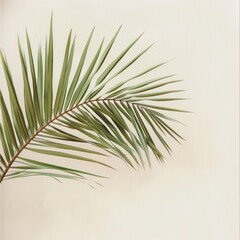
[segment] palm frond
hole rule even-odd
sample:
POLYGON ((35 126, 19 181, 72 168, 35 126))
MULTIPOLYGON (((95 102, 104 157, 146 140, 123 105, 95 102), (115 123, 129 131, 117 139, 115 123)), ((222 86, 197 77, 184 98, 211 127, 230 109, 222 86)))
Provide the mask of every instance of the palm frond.
POLYGON ((0 156, 0 180, 34 176, 48 176, 53 178, 76 179, 83 181, 91 177, 105 177, 99 175, 95 166, 91 171, 84 165, 74 168, 69 167, 68 161, 74 161, 78 163, 87 163, 91 165, 105 167, 112 169, 114 165, 109 161, 109 157, 122 159, 128 166, 135 169, 140 168, 151 167, 153 154, 158 161, 164 161, 165 150, 170 154, 172 150, 168 142, 169 137, 179 142, 183 138, 173 129, 172 124, 178 122, 166 113, 171 112, 184 112, 186 111, 164 105, 164 103, 186 99, 178 96, 174 97, 170 95, 181 93, 183 90, 172 88, 168 89, 169 85, 174 85, 180 82, 174 75, 162 76, 152 79, 146 77, 149 73, 165 64, 161 63, 150 67, 124 80, 116 81, 117 77, 134 65, 137 61, 141 57, 150 49, 152 45, 145 48, 124 64, 125 57, 140 39, 142 34, 135 39, 109 63, 103 67, 119 34, 121 26, 115 33, 108 43, 104 47, 104 38, 99 44, 93 56, 89 56, 89 49, 93 38, 94 28, 91 32, 85 44, 75 72, 73 72, 73 65, 75 49, 75 38, 72 39, 72 29, 68 35, 62 67, 57 86, 53 86, 53 61, 54 51, 52 18, 51 18, 49 35, 44 46, 45 53, 40 45, 35 59, 29 35, 26 31, 27 58, 19 39, 18 41, 19 51, 22 70, 24 107, 20 104, 22 96, 18 96, 15 89, 14 82, 6 57, 2 51, 0 53, 9 95, 9 107, 5 97, 0 91, 0 101, 2 120, 0 124, 0 136, 3 152, 0 156), (58 160, 54 162, 46 160, 46 155, 58 160), (90 64, 86 62, 86 57, 91 58, 90 64))

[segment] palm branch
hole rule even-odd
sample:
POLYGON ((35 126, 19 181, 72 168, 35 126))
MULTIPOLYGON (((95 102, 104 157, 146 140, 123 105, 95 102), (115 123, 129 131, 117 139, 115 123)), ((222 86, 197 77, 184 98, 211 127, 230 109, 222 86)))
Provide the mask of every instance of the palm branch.
POLYGON ((149 50, 151 46, 144 49, 133 57, 120 67, 120 62, 124 62, 125 57, 138 41, 142 35, 139 36, 133 41, 108 64, 107 60, 119 33, 121 26, 105 46, 104 40, 99 44, 89 64, 86 63, 94 31, 92 30, 86 42, 75 70, 73 70, 73 66, 75 39, 72 38, 72 31, 69 32, 60 76, 56 88, 53 83, 53 28, 51 19, 49 36, 46 41, 44 50, 39 46, 36 60, 34 59, 30 40, 26 31, 27 58, 25 56, 19 39, 18 41, 19 53, 21 62, 24 94, 24 104, 22 104, 14 86, 14 81, 6 57, 2 51, 0 53, 9 95, 9 103, 0 91, 0 100, 2 120, 0 124, 0 138, 3 151, 0 156, 0 181, 14 178, 34 176, 48 176, 57 179, 63 178, 84 180, 93 177, 105 177, 97 173, 96 165, 110 168, 114 167, 103 159, 111 157, 122 159, 128 166, 135 169, 151 166, 152 154, 160 162, 164 160, 164 152, 172 152, 167 139, 172 138, 177 141, 183 138, 172 128, 171 124, 177 121, 169 116, 168 112, 185 112, 182 110, 168 107, 163 104, 170 101, 184 100, 180 98, 171 96, 183 90, 166 87, 181 81, 177 79, 173 79, 174 75, 163 76, 151 79, 147 77, 149 73, 163 65, 164 63, 157 64, 141 71, 128 78, 117 80, 124 73, 145 53, 149 50), (85 166, 73 168, 69 166, 69 160, 74 160, 80 163, 84 162, 92 164, 92 170, 86 170, 85 166), (47 155, 56 158, 57 162, 42 159, 47 155))

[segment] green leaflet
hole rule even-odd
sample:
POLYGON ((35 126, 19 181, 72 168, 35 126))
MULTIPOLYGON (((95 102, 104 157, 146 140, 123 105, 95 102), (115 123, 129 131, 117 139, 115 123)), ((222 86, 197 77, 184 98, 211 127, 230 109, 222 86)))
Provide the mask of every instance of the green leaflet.
POLYGON ((70 46, 71 42, 72 29, 69 34, 67 43, 62 67, 62 71, 60 77, 59 83, 56 96, 54 110, 54 114, 56 115, 62 112, 63 105, 64 103, 65 97, 67 90, 68 83, 70 70, 71 68, 73 57, 75 41, 73 42, 71 50, 70 52, 70 46), (70 57, 69 55, 69 51, 70 53, 70 57))
POLYGON ((9 114, 7 110, 7 108, 4 100, 2 94, 1 90, 0 92, 0 105, 2 114, 3 122, 3 126, 5 130, 8 146, 9 149, 12 155, 13 155, 13 146, 17 149, 18 149, 18 145, 17 142, 13 128, 9 114))
POLYGON ((118 35, 120 31, 122 26, 120 26, 117 31, 112 38, 104 51, 101 57, 98 65, 96 71, 98 71, 101 67, 108 55, 118 35))
MULTIPOLYGON (((139 108, 138 109, 138 110, 142 115, 146 121, 147 121, 149 125, 153 130, 156 135, 168 152, 169 154, 171 153, 171 149, 166 142, 159 132, 157 131, 156 127, 152 122, 148 115, 145 113, 143 109, 139 108)), ((161 152, 156 147, 152 140, 150 136, 147 132, 148 135, 152 142, 148 143, 150 147, 154 153, 156 157, 162 161, 163 161, 163 156, 161 152)), ((146 128, 145 127, 145 131, 147 131, 146 128)))
POLYGON ((29 63, 31 72, 32 80, 33 98, 34 107, 36 112, 37 118, 40 125, 42 125, 42 117, 41 113, 39 100, 40 98, 38 91, 37 85, 37 81, 35 69, 33 57, 31 45, 30 41, 27 30, 26 33, 27 43, 28 51, 29 63))
POLYGON ((85 140, 83 140, 83 139, 73 135, 66 132, 65 131, 53 126, 50 127, 53 129, 45 129, 41 132, 45 135, 38 135, 41 136, 49 138, 58 138, 62 140, 72 141, 77 142, 85 142, 85 140))
MULTIPOLYGON (((188 98, 161 98, 163 97, 157 98, 160 96, 169 94, 173 93, 177 93, 185 91, 183 90, 169 90, 171 91, 166 91, 156 92, 159 94, 153 93, 142 94, 142 96, 136 95, 135 95, 131 98, 135 101, 142 101, 146 98, 149 97, 151 98, 147 100, 156 101, 160 101, 158 102, 167 101, 171 101, 184 100, 188 100, 188 98), (152 98, 153 97, 155 98, 152 98)), ((124 97, 121 99, 126 100, 124 99, 129 99, 130 101, 132 100, 128 98, 130 97, 124 97)))
POLYGON ((159 96, 159 91, 155 92, 147 93, 143 93, 154 89, 155 90, 166 85, 182 81, 180 80, 170 81, 163 83, 161 83, 161 82, 155 85, 151 86, 148 86, 151 84, 158 81, 165 79, 167 77, 163 77, 163 78, 154 79, 149 81, 144 85, 140 84, 131 87, 127 87, 119 90, 111 94, 109 97, 116 96, 121 99, 130 99, 131 97, 140 98, 144 99, 148 97, 159 96))
POLYGON ((72 99, 71 104, 71 108, 74 104, 78 104, 81 101, 84 96, 84 95, 87 91, 90 85, 91 81, 91 79, 93 78, 89 77, 92 72, 100 54, 101 50, 103 45, 104 39, 103 39, 98 49, 87 70, 75 92, 72 99))
POLYGON ((53 33, 52 20, 52 16, 51 18, 50 28, 49 37, 49 41, 46 40, 45 49, 45 73, 44 92, 44 103, 45 121, 49 121, 50 120, 52 116, 53 96, 53 85, 52 87, 53 81, 53 33))
POLYGON ((0 51, 1 61, 2 59, 2 64, 4 71, 9 93, 9 97, 11 100, 10 102, 11 106, 13 121, 13 122, 20 144, 22 144, 24 140, 26 140, 28 137, 28 132, 27 128, 22 109, 21 108, 19 102, 14 85, 13 84, 12 77, 6 59, 3 55, 2 51, 0 51))
POLYGON ((38 149, 29 147, 25 148, 27 149, 34 152, 50 155, 57 156, 65 158, 69 158, 79 160, 85 161, 93 163, 95 163, 111 168, 113 168, 108 165, 103 163, 89 158, 76 155, 63 152, 49 150, 43 149, 38 149))
POLYGON ((104 154, 99 152, 84 148, 74 146, 60 143, 56 142, 42 140, 38 140, 34 139, 34 142, 40 143, 40 146, 45 146, 57 148, 62 149, 77 151, 81 153, 81 152, 94 154, 98 155, 107 156, 104 154))
MULTIPOLYGON (((0 161, 2 165, 6 168, 7 166, 7 162, 2 155, 1 153, 0 155, 0 161)), ((1 136, 0 138, 1 140, 1 136)), ((3 170, 3 169, 2 168, 2 170, 3 170)))
MULTIPOLYGON (((136 114, 132 107, 128 102, 127 104, 129 115, 131 115, 132 119, 134 125, 140 141, 143 148, 145 152, 149 165, 150 166, 151 166, 150 157, 148 148, 147 144, 147 140, 146 136, 144 132, 144 126, 143 128, 142 122, 138 121, 140 120, 136 114)), ((126 110, 126 107, 127 106, 123 105, 125 108, 126 110)))
POLYGON ((106 77, 117 64, 124 56, 132 47, 140 38, 143 34, 142 34, 136 38, 120 55, 116 57, 113 61, 106 69, 97 80, 97 84, 98 84, 104 81, 106 77))
POLYGON ((65 105, 65 109, 69 106, 71 98, 72 98, 74 91, 80 76, 86 57, 90 42, 91 42, 92 36, 94 31, 94 27, 93 30, 92 30, 85 46, 83 52, 79 61, 79 63, 73 79, 67 95, 65 105))
POLYGON ((110 81, 117 76, 126 70, 134 63, 145 53, 154 45, 152 44, 149 46, 141 52, 138 54, 132 59, 124 66, 116 73, 109 79, 108 78, 108 82, 110 81))
POLYGON ((148 73, 165 64, 165 62, 153 66, 145 70, 139 74, 136 75, 128 79, 121 82, 115 86, 111 88, 109 92, 112 93, 107 97, 110 97, 115 96, 115 95, 123 92, 126 90, 138 89, 139 88, 155 82, 161 80, 174 76, 175 75, 171 75, 159 78, 146 81, 145 81, 142 83, 135 85, 131 87, 127 87, 122 89, 119 88, 121 87, 127 83, 129 83, 129 81, 137 79, 137 78, 142 76, 148 73))
POLYGON ((179 109, 164 107, 154 105, 142 104, 141 105, 143 106, 151 109, 151 108, 160 110, 167 111, 180 112, 187 113, 188 111, 183 110, 179 109))
POLYGON ((158 96, 158 92, 151 93, 147 93, 141 94, 144 92, 159 88, 170 84, 176 83, 182 81, 180 80, 174 80, 176 81, 171 81, 163 83, 156 84, 156 85, 142 88, 138 89, 138 87, 136 91, 136 89, 131 91, 131 90, 129 91, 127 95, 134 95, 136 97, 145 98, 147 97, 158 96))
POLYGON ((86 172, 75 169, 63 167, 64 166, 59 166, 52 164, 47 163, 33 160, 21 157, 18 158, 25 162, 30 163, 30 164, 49 169, 57 170, 65 172, 78 176, 78 174, 79 174, 87 175, 98 177, 102 177, 102 176, 86 172))
MULTIPOLYGON (((154 125, 153 121, 154 122, 151 118, 151 115, 146 114, 143 109, 140 109, 140 110, 142 114, 145 118, 146 120, 149 124, 158 138, 161 142, 166 150, 170 153, 172 152, 171 148, 169 146, 162 136, 157 129, 157 127, 158 126, 154 125)), ((162 130, 161 127, 160 130, 162 130)))
POLYGON ((37 168, 35 168, 13 167, 13 169, 24 169, 21 171, 16 171, 15 170, 14 175, 8 174, 7 179, 11 179, 18 178, 34 176, 44 176, 51 177, 57 180, 60 178, 74 180, 83 179, 85 178, 80 175, 79 176, 77 175, 73 176, 69 174, 70 175, 65 174, 61 174, 48 172, 32 171, 37 168), (29 171, 24 171, 24 170, 28 170, 29 171))
POLYGON ((37 88, 39 101, 39 105, 40 117, 39 122, 40 126, 42 126, 44 122, 44 108, 43 104, 44 100, 44 80, 43 82, 44 76, 43 71, 43 67, 42 50, 40 45, 38 49, 37 70, 37 88))
POLYGON ((31 133, 33 134, 36 129, 37 131, 37 120, 34 106, 32 97, 32 93, 30 87, 30 85, 28 77, 27 67, 25 58, 22 51, 19 39, 18 40, 19 53, 22 67, 22 72, 24 84, 24 100, 26 115, 28 122, 28 126, 31 133))
MULTIPOLYGON (((10 162, 10 155, 6 139, 3 131, 2 124, 0 124, 0 137, 2 145, 6 160, 8 161, 6 162, 10 162)), ((5 162, 4 159, 3 162, 5 162)))

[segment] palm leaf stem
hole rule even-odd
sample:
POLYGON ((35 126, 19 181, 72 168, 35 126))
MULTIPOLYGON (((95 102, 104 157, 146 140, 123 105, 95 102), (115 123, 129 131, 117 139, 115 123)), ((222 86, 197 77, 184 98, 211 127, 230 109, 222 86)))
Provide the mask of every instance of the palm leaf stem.
POLYGON ((78 104, 63 112, 55 117, 49 121, 39 129, 37 130, 35 134, 34 134, 21 146, 8 164, 7 168, 4 171, 0 179, 0 183, 3 181, 8 171, 11 167, 14 162, 18 157, 23 150, 30 144, 32 140, 48 126, 59 118, 70 112, 71 112, 77 108, 78 108, 85 105, 96 102, 110 102, 108 101, 123 103, 127 103, 133 105, 133 106, 136 105, 140 107, 142 106, 141 104, 126 100, 120 99, 108 98, 104 98, 102 99, 92 99, 78 104))

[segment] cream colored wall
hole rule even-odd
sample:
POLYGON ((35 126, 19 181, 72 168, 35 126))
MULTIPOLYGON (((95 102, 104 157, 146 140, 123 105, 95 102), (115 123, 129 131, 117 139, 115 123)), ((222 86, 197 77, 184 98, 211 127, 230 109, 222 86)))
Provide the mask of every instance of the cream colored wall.
MULTIPOLYGON (((51 10, 54 14, 54 22, 56 50, 56 66, 60 65, 63 52, 63 47, 68 29, 72 27, 78 38, 79 45, 85 39, 92 26, 96 26, 96 39, 105 34, 109 38, 119 25, 123 24, 119 47, 126 44, 142 31, 147 30, 137 48, 141 48, 154 41, 156 46, 143 58, 142 64, 152 64, 166 60, 173 59, 162 71, 175 74, 186 81, 181 86, 189 90, 185 95, 192 98, 185 106, 195 113, 180 117, 187 126, 178 128, 187 140, 180 145, 173 143, 174 155, 166 158, 166 165, 155 164, 152 170, 135 172, 120 164, 117 171, 111 174, 111 179, 104 182, 104 187, 97 187, 95 191, 82 183, 65 181, 62 185, 48 178, 32 178, 6 181, 1 186, 1 240, 156 240, 238 240, 238 145, 239 141, 238 136, 239 105, 238 100, 238 5, 236 0, 124 0, 119 1, 100 0, 1 0, 1 46, 8 56, 9 64, 13 66, 13 75, 18 76, 20 72, 16 41, 17 33, 23 39, 26 26, 36 48, 40 40, 44 40, 48 27, 51 10)), ((1 78, 1 88, 5 93, 6 87, 1 78)), ((15 83, 21 85, 20 79, 15 83)))

